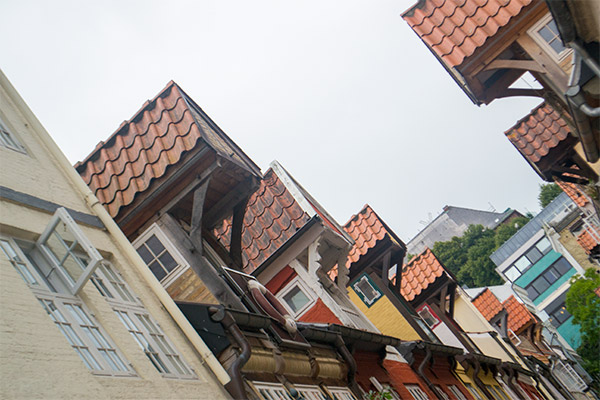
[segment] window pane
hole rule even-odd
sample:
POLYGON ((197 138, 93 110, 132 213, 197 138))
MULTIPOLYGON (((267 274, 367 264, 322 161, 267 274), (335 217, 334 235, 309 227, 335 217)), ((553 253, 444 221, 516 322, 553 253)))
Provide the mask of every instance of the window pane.
POLYGON ((283 296, 283 297, 286 302, 295 313, 302 309, 306 304, 310 302, 310 300, 303 291, 302 292, 298 286, 294 286, 287 294, 283 296))
POLYGON ((153 261, 149 266, 149 267, 154 274, 158 280, 162 280, 166 275, 166 272, 159 263, 158 261, 153 261))
POLYGON ((571 265, 565 258, 561 257, 560 259, 555 262, 553 266, 556 270, 561 276, 567 273, 572 267, 571 265))
POLYGON ((522 272, 531 265, 530 261, 524 256, 522 256, 516 261, 514 265, 522 272))
POLYGON ((538 277, 532 284, 532 285, 536 290, 537 292, 541 294, 542 293, 550 287, 550 283, 543 277, 538 277))
POLYGON ((153 235, 147 240, 146 244, 152 253, 156 256, 158 256, 161 252, 165 250, 165 249, 161 242, 157 239, 155 235, 153 235))
POLYGON ((549 251, 552 247, 550 242, 545 236, 544 238, 537 242, 535 246, 542 254, 545 254, 549 252, 549 251))
POLYGON ((538 32, 543 39, 548 43, 550 43, 551 40, 554 39, 555 35, 549 27, 549 25, 547 25, 538 31, 538 32))
POLYGON ((542 258, 542 254, 536 247, 532 247, 526 254, 527 258, 529 259, 532 264, 535 264, 538 260, 542 258))
POLYGON ((515 281, 521 274, 518 269, 514 266, 513 266, 504 272, 504 273, 507 278, 511 281, 515 281))
POLYGON ((159 258, 160 263, 163 265, 164 269, 165 269, 170 272, 171 271, 177 266, 177 262, 176 262, 168 251, 165 251, 159 258))
POLYGON ((535 300, 539 295, 539 292, 532 286, 530 286, 526 288, 528 295, 528 296, 531 300, 535 300))
POLYGON ((150 252, 146 247, 145 245, 141 245, 137 250, 138 253, 147 265, 153 258, 153 256, 150 252))
POLYGON ((566 49, 565 48, 560 40, 560 39, 557 38, 550 42, 550 45, 554 51, 558 54, 559 54, 566 49))

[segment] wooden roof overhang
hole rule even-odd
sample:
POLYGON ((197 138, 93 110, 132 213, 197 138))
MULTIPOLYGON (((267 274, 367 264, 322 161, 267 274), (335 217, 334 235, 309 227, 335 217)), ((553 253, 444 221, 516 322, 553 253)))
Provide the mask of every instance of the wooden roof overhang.
POLYGON ((362 255, 358 260, 350 264, 349 271, 349 280, 351 281, 364 272, 373 272, 386 282, 389 280, 388 276, 388 272, 391 267, 397 265, 400 269, 406 252, 406 248, 400 239, 389 234, 390 230, 384 237, 376 242, 375 246, 369 249, 366 254, 362 255))

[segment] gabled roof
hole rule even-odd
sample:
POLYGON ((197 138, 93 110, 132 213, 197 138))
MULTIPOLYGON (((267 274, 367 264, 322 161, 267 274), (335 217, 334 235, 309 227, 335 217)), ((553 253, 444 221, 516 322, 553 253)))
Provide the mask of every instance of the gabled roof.
POLYGON ((408 264, 404 266, 402 272, 401 293, 407 301, 412 301, 424 291, 439 278, 446 274, 444 267, 440 263, 431 250, 427 248, 424 252, 412 258, 408 264))
POLYGON ((557 147, 560 143, 568 138, 571 132, 567 124, 555 110, 548 104, 544 102, 534 109, 526 116, 520 120, 511 128, 504 133, 507 137, 527 161, 533 164, 537 163, 550 152, 553 148, 557 147))
POLYGON ((470 57, 514 17, 520 13, 523 7, 530 4, 535 0, 420 0, 403 14, 403 18, 438 58, 451 68, 461 65, 466 58, 470 57))
POLYGON ((75 166, 84 180, 113 217, 117 216, 121 208, 132 203, 137 195, 148 190, 152 182, 166 175, 170 168, 191 152, 198 150, 200 141, 204 142, 222 159, 230 162, 254 176, 260 176, 260 170, 243 152, 183 91, 175 82, 171 81, 154 99, 147 101, 131 119, 122 123, 120 127, 104 142, 100 142, 91 154, 75 166))
MULTIPOLYGON (((271 167, 265 174, 258 190, 252 194, 247 204, 242 231, 242 265, 245 273, 250 273, 254 270, 297 232, 303 226, 310 220, 310 216, 306 213, 271 167)), ((220 225, 215 228, 215 234, 217 238, 225 247, 229 247, 231 234, 231 218, 228 218, 220 225)))
POLYGON ((515 334, 519 334, 522 330, 536 322, 535 318, 527 309, 523 303, 519 302, 512 294, 509 298, 502 303, 508 314, 508 321, 507 319, 508 329, 512 330, 515 334))
POLYGON ((483 316, 489 321, 490 321, 504 309, 503 305, 500 302, 496 296, 486 287, 481 293, 471 300, 472 302, 483 316))

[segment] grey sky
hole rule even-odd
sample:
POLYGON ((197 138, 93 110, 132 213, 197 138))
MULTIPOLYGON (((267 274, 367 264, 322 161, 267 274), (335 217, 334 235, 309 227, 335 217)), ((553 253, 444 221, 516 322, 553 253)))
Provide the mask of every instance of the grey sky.
POLYGON ((533 98, 507 98, 479 108, 473 105, 400 16, 415 0, 379 1, 65 1, 0 1, 0 57, 2 69, 73 163, 85 157, 99 141, 108 137, 173 78, 265 172, 271 160, 278 159, 342 225, 368 202, 405 242, 415 235, 430 212, 434 218, 445 204, 488 210, 491 203, 499 212, 508 207, 538 212, 537 196, 540 180, 502 133, 541 101, 533 98))

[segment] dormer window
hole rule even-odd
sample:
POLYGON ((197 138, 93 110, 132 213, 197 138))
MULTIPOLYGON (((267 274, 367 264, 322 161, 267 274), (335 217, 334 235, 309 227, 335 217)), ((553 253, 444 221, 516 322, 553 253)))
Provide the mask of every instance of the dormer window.
POLYGON ((555 22, 554 22, 550 13, 546 15, 528 31, 529 35, 549 54, 558 61, 560 61, 566 57, 570 53, 570 49, 564 46, 560 37, 558 29, 555 22))
POLYGON ((291 315, 295 317, 299 316, 309 309, 316 301, 316 297, 300 278, 296 277, 283 289, 277 294, 277 298, 291 311, 291 315))
POLYGON ((365 273, 359 279, 352 284, 354 290, 365 304, 370 308, 382 295, 382 294, 373 282, 369 278, 365 273))

